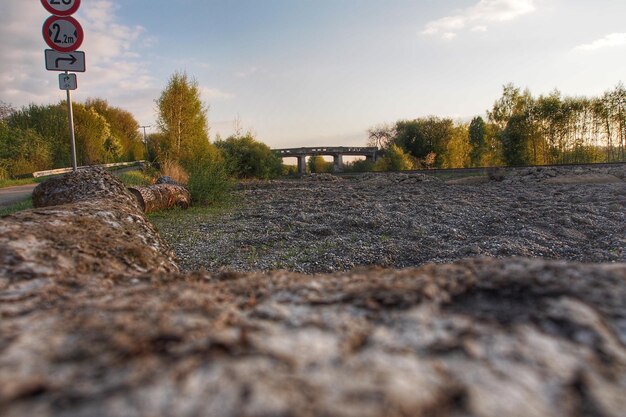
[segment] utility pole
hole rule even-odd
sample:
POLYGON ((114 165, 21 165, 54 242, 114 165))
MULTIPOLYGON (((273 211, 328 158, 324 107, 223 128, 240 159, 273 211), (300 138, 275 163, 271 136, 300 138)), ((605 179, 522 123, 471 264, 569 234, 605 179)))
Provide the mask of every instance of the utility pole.
POLYGON ((152 126, 150 125, 139 126, 143 129, 143 139, 145 147, 146 152, 145 157, 146 161, 148 158, 148 145, 147 141, 146 128, 150 128, 152 126))

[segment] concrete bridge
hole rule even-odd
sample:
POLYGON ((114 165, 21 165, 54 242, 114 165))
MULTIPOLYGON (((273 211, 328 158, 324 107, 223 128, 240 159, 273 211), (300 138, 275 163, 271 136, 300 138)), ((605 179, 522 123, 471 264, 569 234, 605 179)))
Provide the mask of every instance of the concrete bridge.
POLYGON ((304 147, 300 148, 280 149, 272 150, 283 158, 294 157, 298 159, 298 174, 303 176, 306 172, 306 157, 313 156, 332 156, 334 160, 333 167, 334 172, 343 172, 343 156, 365 156, 368 161, 375 162, 380 153, 377 147, 304 147))

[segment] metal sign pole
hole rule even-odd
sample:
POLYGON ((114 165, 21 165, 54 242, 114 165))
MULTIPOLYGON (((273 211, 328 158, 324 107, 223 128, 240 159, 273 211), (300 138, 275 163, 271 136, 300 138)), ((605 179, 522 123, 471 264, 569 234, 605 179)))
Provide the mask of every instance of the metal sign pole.
MULTIPOLYGON (((71 97, 71 93, 69 89, 66 90, 67 96, 68 118, 69 123, 69 127, 71 150, 71 154, 73 171, 76 173, 77 169, 76 148, 75 143, 74 122, 73 117, 73 111, 71 97)), ((66 76, 68 73, 68 71, 65 71, 66 76)))

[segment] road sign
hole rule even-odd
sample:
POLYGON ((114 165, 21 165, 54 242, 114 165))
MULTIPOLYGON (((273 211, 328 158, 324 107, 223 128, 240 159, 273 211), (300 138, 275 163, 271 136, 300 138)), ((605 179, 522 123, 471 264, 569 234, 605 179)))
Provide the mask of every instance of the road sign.
POLYGON ((66 74, 59 74, 59 88, 62 90, 76 90, 77 88, 77 79, 76 74, 70 74, 64 73, 66 74))
POLYGON ((81 51, 68 52, 68 53, 59 52, 49 49, 45 49, 45 59, 46 69, 50 71, 62 71, 81 72, 85 72, 86 68, 85 59, 85 53, 81 51))
POLYGON ((77 11, 80 6, 81 2, 80 0, 41 0, 42 4, 47 11, 54 15, 61 16, 69 16, 73 14, 77 11))
POLYGON ((50 16, 45 22, 42 30, 44 39, 49 46, 53 49, 60 52, 71 52, 77 50, 83 42, 84 36, 83 29, 76 19, 69 17, 50 16))

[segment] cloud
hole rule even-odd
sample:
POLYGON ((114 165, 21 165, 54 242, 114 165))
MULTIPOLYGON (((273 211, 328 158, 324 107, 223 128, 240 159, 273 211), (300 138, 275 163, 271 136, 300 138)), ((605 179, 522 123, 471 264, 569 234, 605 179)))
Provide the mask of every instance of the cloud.
POLYGON ((206 101, 222 100, 226 100, 234 98, 233 94, 219 90, 219 89, 200 86, 199 90, 203 100, 206 101))
POLYGON ((591 51, 608 48, 617 47, 626 45, 626 33, 613 33, 607 35, 604 37, 587 44, 583 44, 576 47, 575 50, 587 51, 591 51))
MULTIPOLYGON (((142 61, 142 45, 146 30, 139 26, 130 26, 121 24, 116 14, 117 8, 110 0, 94 0, 89 2, 84 2, 76 17, 84 28, 85 40, 80 49, 86 52, 87 72, 78 74, 79 89, 74 94, 80 99, 91 97, 103 97, 115 105, 134 111, 143 111, 142 117, 152 117, 153 100, 158 92, 155 81, 142 61)), ((48 14, 39 2, 4 2, 0 8, 0 37, 3 41, 0 65, 0 99, 19 107, 30 103, 45 104, 57 102, 65 97, 58 88, 57 73, 46 71, 44 67, 44 51, 47 47, 43 41, 40 29, 48 14)))
POLYGON ((469 27, 472 32, 485 32, 488 28, 488 24, 509 21, 533 12, 536 10, 536 4, 537 0, 480 0, 478 3, 471 7, 459 10, 453 14, 427 23, 424 29, 421 33, 424 35, 438 35, 447 40, 453 39, 460 31, 469 27))

